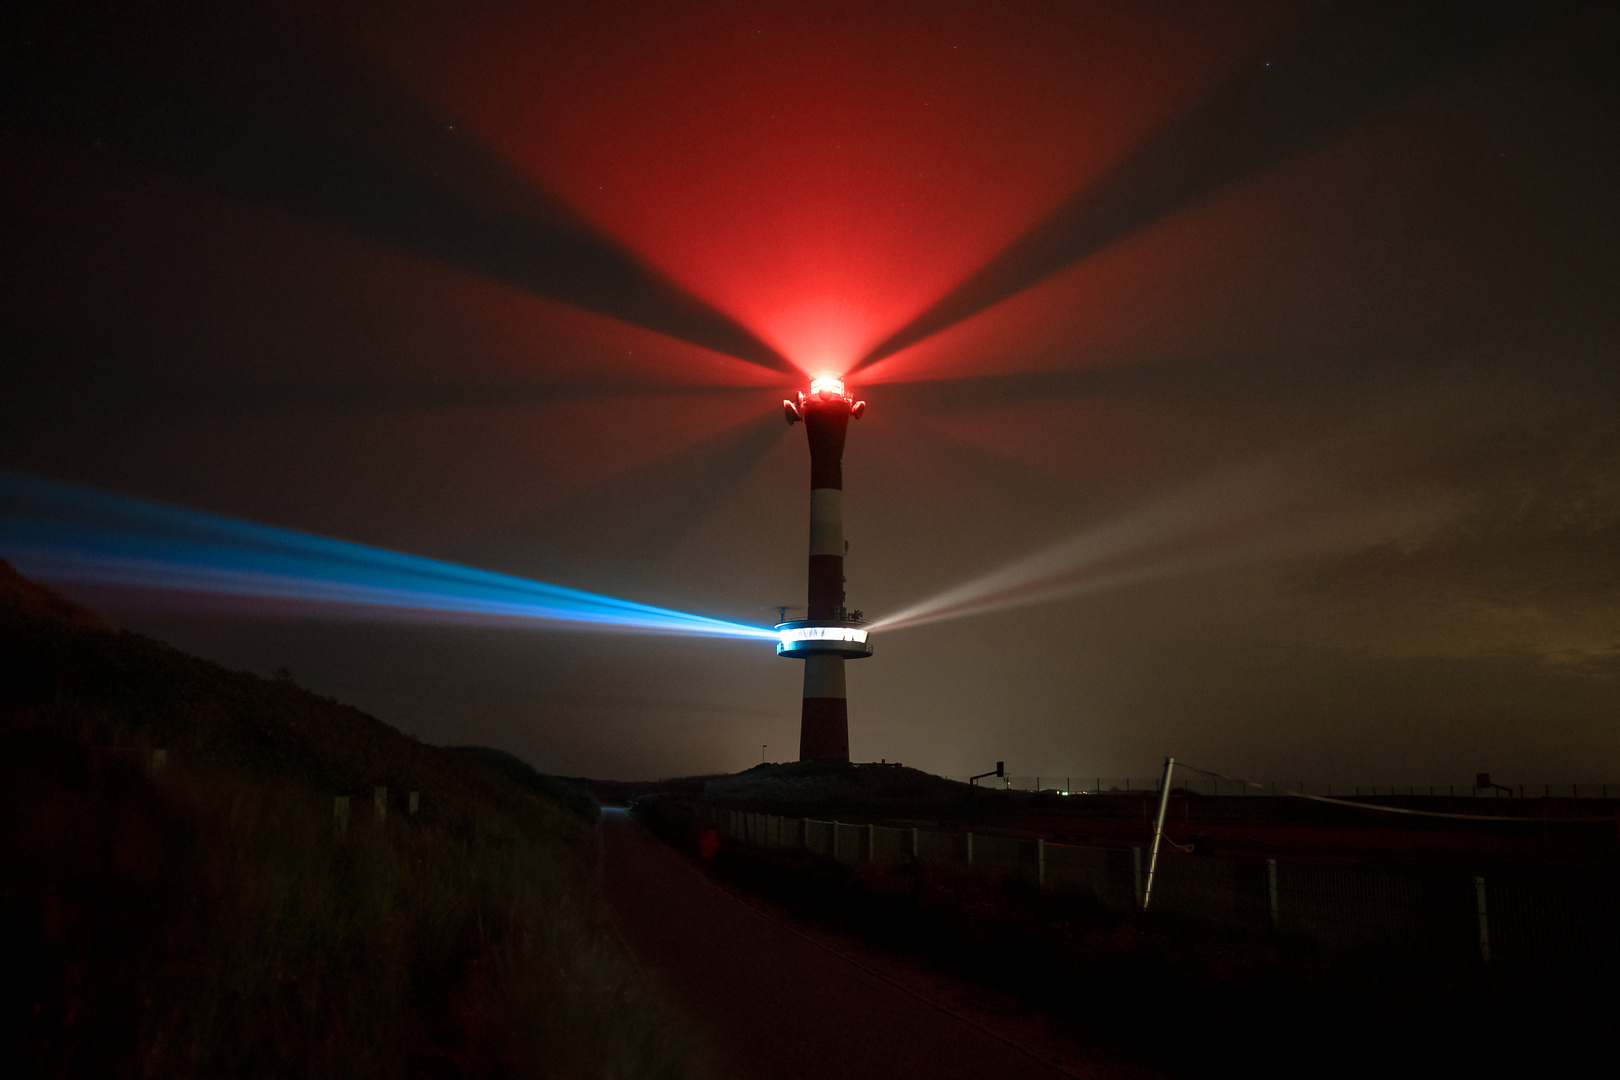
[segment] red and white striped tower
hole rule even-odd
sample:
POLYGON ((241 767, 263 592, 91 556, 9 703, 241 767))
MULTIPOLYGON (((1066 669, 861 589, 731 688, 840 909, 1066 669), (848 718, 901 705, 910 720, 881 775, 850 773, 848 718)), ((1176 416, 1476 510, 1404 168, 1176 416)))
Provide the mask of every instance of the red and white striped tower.
POLYGON ((777 654, 806 661, 801 728, 800 760, 849 760, 848 719, 843 662, 872 655, 867 633, 846 609, 843 568, 845 551, 842 523, 842 456, 849 419, 861 417, 867 405, 846 395, 842 380, 831 375, 813 378, 809 394, 782 402, 789 424, 804 420, 811 454, 811 489, 807 619, 780 624, 777 654))

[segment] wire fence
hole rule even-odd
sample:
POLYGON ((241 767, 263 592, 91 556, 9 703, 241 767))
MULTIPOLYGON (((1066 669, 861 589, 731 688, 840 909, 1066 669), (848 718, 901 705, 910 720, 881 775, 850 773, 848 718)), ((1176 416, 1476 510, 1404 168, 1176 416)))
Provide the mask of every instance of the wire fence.
MULTIPOLYGON (((1419 797, 1620 799, 1620 783, 1576 783, 1497 785, 1447 784, 1364 785, 1324 782, 1287 781, 1256 784, 1218 776, 1177 776, 1171 786, 1175 793, 1214 796, 1304 795, 1334 797, 1419 797)), ((1158 775, 1135 777, 1017 776, 975 778, 964 775, 945 778, 965 783, 971 780, 981 786, 1028 792, 1045 792, 1061 796, 1136 794, 1158 794, 1160 780, 1158 775)))
MULTIPOLYGON (((1443 868, 1348 865, 1326 860, 1195 855, 1172 846, 1161 851, 1152 887, 1152 915, 1228 932, 1305 938, 1333 948, 1394 953, 1515 971, 1611 972, 1620 959, 1620 874, 1556 869, 1471 872, 1443 868)), ((1042 888, 1086 894, 1120 912, 1142 908, 1148 863, 1146 846, 1107 848, 980 834, 785 817, 712 807, 712 826, 737 843, 768 848, 802 849, 847 863, 893 864, 906 861, 953 866, 967 872, 1022 877, 1042 888)))

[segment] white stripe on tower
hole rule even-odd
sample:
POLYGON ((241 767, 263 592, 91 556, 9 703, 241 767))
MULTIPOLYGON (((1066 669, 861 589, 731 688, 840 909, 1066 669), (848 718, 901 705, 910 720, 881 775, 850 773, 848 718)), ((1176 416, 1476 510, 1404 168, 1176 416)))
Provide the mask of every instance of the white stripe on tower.
POLYGON ((844 657, 836 655, 813 654, 805 657, 804 697, 842 699, 847 697, 845 680, 844 657))

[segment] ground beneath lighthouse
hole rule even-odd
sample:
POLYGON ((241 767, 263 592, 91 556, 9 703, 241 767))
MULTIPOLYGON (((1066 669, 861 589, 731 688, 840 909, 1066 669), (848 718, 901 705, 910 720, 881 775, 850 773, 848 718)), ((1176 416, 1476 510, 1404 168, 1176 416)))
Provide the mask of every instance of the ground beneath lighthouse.
POLYGON ((717 886, 621 810, 607 808, 603 816, 599 883, 625 943, 649 976, 707 1040, 716 1075, 729 1078, 862 1078, 1015 1076, 1032 1078, 1141 1076, 1141 1071, 1116 1066, 1080 1047, 1060 1044, 1043 1034, 1034 1018, 1002 1016, 972 1005, 970 991, 799 925, 717 886))

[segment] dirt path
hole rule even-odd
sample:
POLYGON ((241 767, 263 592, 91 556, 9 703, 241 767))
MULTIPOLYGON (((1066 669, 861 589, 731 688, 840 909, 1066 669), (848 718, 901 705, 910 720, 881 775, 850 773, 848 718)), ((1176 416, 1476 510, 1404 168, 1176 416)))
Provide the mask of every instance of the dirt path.
POLYGON ((619 810, 606 809, 603 817, 601 885, 626 943, 655 982, 707 1037, 720 1075, 730 1080, 804 1077, 817 1080, 1014 1077, 1044 1080, 1077 1075, 1048 1065, 960 1016, 929 1002, 762 913, 718 887, 619 810))

